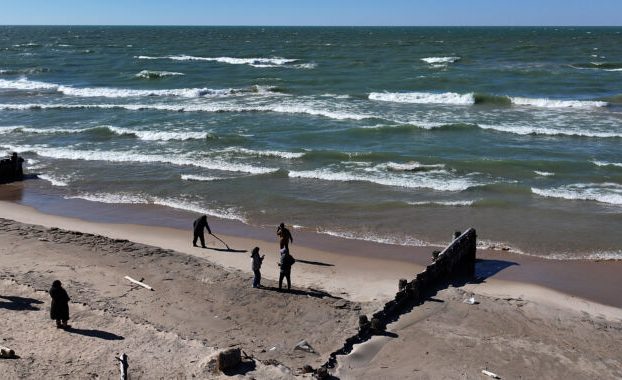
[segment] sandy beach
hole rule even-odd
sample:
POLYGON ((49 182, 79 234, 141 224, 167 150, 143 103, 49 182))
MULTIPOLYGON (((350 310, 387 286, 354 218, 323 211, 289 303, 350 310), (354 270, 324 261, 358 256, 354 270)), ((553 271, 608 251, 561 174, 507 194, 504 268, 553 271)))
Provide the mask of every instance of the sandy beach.
MULTIPOLYGON (((0 368, 7 378, 113 378, 119 374, 114 357, 122 351, 129 355, 131 378, 227 378, 231 376, 261 379, 309 377, 301 372, 304 364, 317 368, 357 330, 358 315, 372 313, 395 294, 398 278, 413 278, 429 260, 431 247, 417 247, 409 260, 400 260, 399 248, 339 239, 332 241, 304 235, 291 248, 298 261, 293 270, 293 292, 277 292, 276 240, 268 233, 264 240, 256 239, 257 231, 246 236, 219 235, 232 249, 228 250, 215 239, 207 239, 209 249, 191 248, 189 230, 134 224, 106 223, 48 214, 10 200, 17 184, 4 185, 0 207, 0 316, 6 323, 0 344, 14 349, 19 359, 1 359, 0 368), (59 278, 71 296, 71 331, 58 330, 49 318, 49 285, 59 278), (209 364, 216 351, 239 346, 248 358, 234 373, 214 374, 209 364), (264 289, 252 289, 249 251, 256 245, 266 257, 262 271, 264 289), (152 291, 128 283, 124 276, 142 279, 156 290, 152 291), (306 340, 316 353, 293 349, 300 340, 306 340), (378 248, 391 252, 386 259, 378 248)), ((504 378, 618 378, 622 376, 622 350, 617 343, 622 336, 622 310, 616 289, 620 289, 619 262, 560 262, 512 255, 501 251, 478 252, 477 275, 485 281, 442 290, 386 328, 388 333, 356 346, 351 354, 339 358, 333 374, 341 379, 448 378, 484 378, 480 370, 487 369, 504 378), (471 297, 477 300, 473 306, 462 301, 471 297)))

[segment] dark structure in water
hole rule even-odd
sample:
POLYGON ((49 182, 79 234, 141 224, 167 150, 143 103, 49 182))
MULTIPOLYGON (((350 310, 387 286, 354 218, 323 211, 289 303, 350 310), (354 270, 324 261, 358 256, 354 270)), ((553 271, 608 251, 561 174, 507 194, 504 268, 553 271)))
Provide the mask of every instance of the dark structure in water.
POLYGON ((0 183, 9 182, 23 179, 23 170, 22 166, 24 159, 16 154, 18 153, 14 153, 8 158, 2 159, 0 162, 0 183))

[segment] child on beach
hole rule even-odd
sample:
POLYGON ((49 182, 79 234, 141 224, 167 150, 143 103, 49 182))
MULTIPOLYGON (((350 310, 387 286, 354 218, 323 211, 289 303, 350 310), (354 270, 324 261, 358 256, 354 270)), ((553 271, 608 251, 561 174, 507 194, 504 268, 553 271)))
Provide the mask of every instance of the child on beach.
POLYGON ((284 223, 280 223, 280 224, 277 228, 277 229, 276 233, 279 238, 279 249, 283 249, 284 248, 288 249, 289 242, 293 243, 293 238, 291 232, 285 227, 284 223))
POLYGON ((260 269, 265 256, 266 255, 259 256, 259 247, 254 247, 251 254, 252 268, 254 275, 253 284, 253 288, 257 288, 261 287, 260 283, 261 277, 260 269))
POLYGON ((69 310, 68 303, 70 299, 66 291, 62 286, 61 281, 55 279, 49 292, 52 299, 50 311, 50 315, 51 319, 56 320, 56 328, 69 328, 70 326, 67 322, 69 318, 69 310))

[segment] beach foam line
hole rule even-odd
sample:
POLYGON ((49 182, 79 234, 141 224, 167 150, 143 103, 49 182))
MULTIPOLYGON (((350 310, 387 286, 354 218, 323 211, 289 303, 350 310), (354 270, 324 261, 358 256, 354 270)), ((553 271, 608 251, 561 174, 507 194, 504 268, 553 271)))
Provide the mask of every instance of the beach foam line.
POLYGON ((66 182, 66 179, 60 179, 52 175, 48 174, 38 174, 37 177, 46 181, 50 182, 53 186, 64 187, 68 186, 68 182, 66 182))
POLYGON ((607 102, 601 101, 575 100, 566 100, 543 98, 536 98, 514 97, 499 95, 493 95, 473 93, 462 94, 453 92, 438 93, 424 92, 373 92, 368 95, 368 99, 376 101, 415 104, 437 104, 460 105, 489 104, 504 105, 527 106, 543 108, 596 108, 609 106, 607 102))
POLYGON ((492 130, 520 135, 534 135, 557 136, 582 137, 593 138, 622 138, 622 132, 608 132, 600 131, 578 130, 566 130, 544 127, 537 127, 529 125, 496 125, 478 124, 477 127, 486 130, 492 130))
POLYGON ((481 185, 465 178, 448 178, 445 171, 437 171, 419 172, 404 174, 390 173, 378 171, 374 171, 362 173, 356 173, 340 171, 335 171, 326 168, 322 169, 303 171, 289 171, 287 175, 291 178, 316 179, 327 181, 350 182, 364 182, 387 186, 409 188, 425 188, 440 191, 456 192, 462 191, 474 186, 481 185))
POLYGON ((66 199, 80 199, 93 202, 112 204, 150 204, 163 206, 181 210, 194 212, 208 215, 224 219, 237 220, 245 223, 246 219, 243 215, 233 208, 226 209, 222 208, 208 208, 200 206, 191 201, 175 198, 162 198, 143 194, 125 193, 85 193, 81 194, 63 197, 66 199))
POLYGON ((595 201, 600 203, 616 205, 622 205, 622 185, 614 183, 578 183, 574 184, 565 185, 554 188, 546 189, 531 187, 531 192, 543 197, 564 199, 569 200, 595 201))
POLYGON ((24 146, 3 146, 11 151, 15 151, 19 153, 26 152, 31 152, 43 157, 58 159, 93 161, 140 163, 155 163, 170 164, 180 166, 192 166, 215 170, 231 172, 242 172, 252 174, 264 174, 276 172, 279 168, 274 168, 255 166, 242 163, 230 162, 225 161, 219 158, 212 158, 198 159, 184 155, 178 155, 174 156, 169 154, 152 155, 130 151, 106 151, 80 150, 69 148, 56 148, 22 145, 24 146))
POLYGON ((177 61, 201 61, 225 63, 235 65, 248 65, 259 68, 280 67, 299 61, 298 59, 291 59, 278 57, 264 58, 239 58, 222 56, 224 57, 205 57, 186 55, 151 56, 139 55, 141 56, 135 56, 136 59, 151 60, 156 60, 167 59, 177 61))
POLYGON ((432 245, 424 241, 411 236, 397 236, 383 235, 367 232, 338 231, 322 228, 318 228, 316 233, 352 240, 368 241, 383 244, 408 246, 426 247, 432 245))
POLYGON ((378 117, 373 115, 353 113, 344 111, 333 111, 325 109, 318 109, 302 104, 278 104, 266 106, 242 106, 230 104, 173 105, 169 104, 75 104, 41 103, 9 104, 0 104, 0 110, 15 110, 19 111, 28 110, 52 110, 75 109, 120 109, 132 111, 140 111, 149 110, 175 112, 203 112, 214 113, 229 112, 233 113, 256 112, 269 112, 291 114, 306 114, 314 116, 320 116, 338 120, 356 120, 373 119, 378 117))

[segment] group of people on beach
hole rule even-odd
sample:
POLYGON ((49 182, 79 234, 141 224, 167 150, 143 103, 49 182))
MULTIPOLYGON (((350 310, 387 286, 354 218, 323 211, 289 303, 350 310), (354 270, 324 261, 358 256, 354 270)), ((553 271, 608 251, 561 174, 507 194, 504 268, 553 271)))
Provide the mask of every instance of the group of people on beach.
MULTIPOLYGON (((295 261, 289 250, 289 243, 293 243, 293 237, 289 229, 285 227, 285 223, 280 223, 276 231, 279 242, 279 248, 280 258, 278 263, 279 269, 279 289, 282 289, 284 278, 287 282, 287 289, 291 291, 291 268, 295 261)), ((205 229, 211 235, 217 238, 212 232, 208 223, 206 214, 193 221, 193 238, 192 245, 197 248, 197 241, 201 241, 201 247, 206 249, 204 233, 205 229)), ((253 288, 261 288, 261 268, 265 255, 259 255, 260 247, 253 247, 251 254, 251 268, 254 274, 253 284, 253 288)))
MULTIPOLYGON (((280 258, 278 263, 279 271, 279 291, 282 287, 284 278, 287 282, 287 291, 291 290, 291 269, 295 261, 289 250, 289 243, 293 243, 293 237, 289 229, 285 227, 285 223, 280 223, 276 231, 279 242, 279 246, 280 258)), ((66 329, 72 327, 68 324, 69 316, 69 303, 70 299, 67 292, 62 286, 61 281, 55 280, 50 288, 49 293, 52 299, 50 311, 50 315, 51 319, 56 321, 56 327, 66 329)), ((208 223, 206 214, 193 221, 193 239, 192 243, 194 247, 198 247, 197 241, 200 241, 202 248, 206 248, 204 232, 206 230, 211 235, 217 238, 212 232, 208 223)), ((252 286, 255 288, 261 288, 261 268, 265 255, 259 255, 260 247, 253 247, 251 254, 251 268, 254 274, 252 286)))

